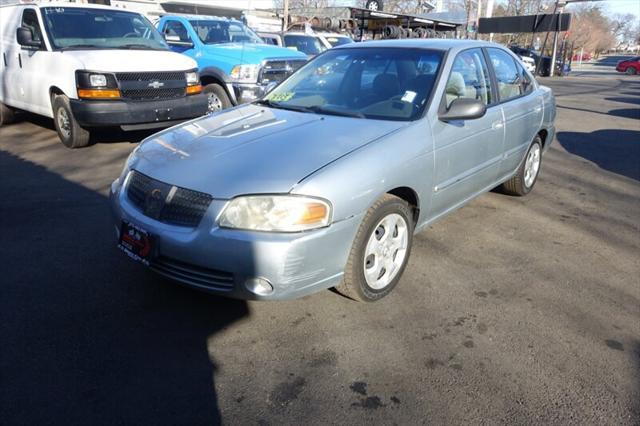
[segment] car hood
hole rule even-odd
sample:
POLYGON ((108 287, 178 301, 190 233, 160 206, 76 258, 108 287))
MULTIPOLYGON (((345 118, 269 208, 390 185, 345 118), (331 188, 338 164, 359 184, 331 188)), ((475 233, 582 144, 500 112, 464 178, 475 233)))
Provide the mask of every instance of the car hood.
POLYGON ((278 58, 287 58, 306 59, 306 56, 300 52, 286 48, 264 44, 250 43, 227 43, 221 44, 206 45, 203 50, 205 55, 211 55, 215 57, 223 57, 234 60, 239 64, 257 64, 265 59, 278 58))
POLYGON ((346 117, 328 116, 269 108, 256 105, 247 105, 199 119, 157 134, 146 140, 135 150, 129 164, 134 169, 160 181, 209 194, 216 198, 225 199, 244 194, 267 193, 287 193, 300 181, 324 166, 370 142, 406 126, 405 122, 373 120, 346 117))
POLYGON ((192 59, 186 56, 170 51, 150 50, 132 50, 103 49, 99 50, 73 50, 58 52, 64 58, 72 58, 83 64, 85 69, 94 71, 115 72, 172 71, 179 71, 197 68, 197 63, 192 59))

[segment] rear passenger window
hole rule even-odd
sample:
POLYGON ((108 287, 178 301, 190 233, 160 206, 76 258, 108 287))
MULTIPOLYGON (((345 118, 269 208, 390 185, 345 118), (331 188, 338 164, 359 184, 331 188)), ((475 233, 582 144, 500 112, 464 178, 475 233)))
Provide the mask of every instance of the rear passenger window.
POLYGON ((507 100, 529 93, 533 90, 532 82, 522 66, 508 53, 499 49, 489 47, 488 52, 495 72, 498 85, 498 91, 501 102, 507 100))
POLYGON ((471 49, 460 53, 454 61, 451 73, 447 82, 445 95, 447 109, 455 99, 464 98, 481 100, 487 105, 493 103, 491 92, 491 87, 490 78, 487 65, 482 52, 480 49, 471 49))

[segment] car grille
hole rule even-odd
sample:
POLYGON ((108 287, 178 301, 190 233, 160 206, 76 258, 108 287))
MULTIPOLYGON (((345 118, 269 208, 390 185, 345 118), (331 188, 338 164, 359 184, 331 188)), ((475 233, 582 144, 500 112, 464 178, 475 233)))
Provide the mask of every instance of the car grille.
POLYGON ((260 72, 259 83, 266 84, 273 82, 279 83, 289 76, 307 62, 303 59, 286 59, 282 60, 278 60, 267 60, 264 64, 260 72))
POLYGON ((132 171, 127 186, 127 197, 134 206, 147 216, 167 224, 188 227, 196 227, 200 222, 212 200, 211 195, 170 185, 156 180, 136 171, 132 171))
POLYGON ((233 289, 234 285, 234 278, 232 274, 227 272, 211 269, 160 256, 150 263, 150 268, 156 272, 175 280, 188 284, 194 285, 220 291, 229 291, 233 289))
POLYGON ((140 101, 175 99, 186 96, 186 81, 185 72, 137 72, 135 73, 116 73, 116 78, 118 82, 122 97, 129 100, 140 101))

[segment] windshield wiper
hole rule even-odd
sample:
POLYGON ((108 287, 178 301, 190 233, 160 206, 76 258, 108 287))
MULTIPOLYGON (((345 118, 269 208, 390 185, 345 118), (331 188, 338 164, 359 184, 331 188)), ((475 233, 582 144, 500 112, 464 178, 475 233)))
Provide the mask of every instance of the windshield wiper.
POLYGON ((79 49, 85 49, 90 48, 107 49, 111 48, 111 47, 92 44, 76 44, 74 45, 66 46, 59 49, 61 51, 79 49))
POLYGON ((155 48, 145 44, 135 44, 131 43, 133 44, 127 44, 115 47, 121 49, 130 49, 149 50, 166 50, 164 49, 155 48))
POLYGON ((307 107, 307 109, 316 113, 339 116, 359 118, 366 118, 365 114, 361 113, 362 112, 353 111, 337 110, 318 105, 318 106, 307 107))
POLYGON ((263 105, 274 108, 291 110, 303 112, 309 112, 309 111, 306 107, 302 107, 286 105, 280 104, 282 103, 272 101, 268 99, 261 99, 254 102, 257 104, 263 105))

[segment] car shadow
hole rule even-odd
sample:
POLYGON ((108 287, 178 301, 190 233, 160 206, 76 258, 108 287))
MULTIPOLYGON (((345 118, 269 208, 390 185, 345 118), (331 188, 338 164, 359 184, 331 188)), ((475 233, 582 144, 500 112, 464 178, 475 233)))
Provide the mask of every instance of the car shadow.
POLYGON ((569 152, 595 163, 603 169, 640 181, 640 135, 640 131, 612 129, 598 130, 590 133, 582 132, 558 132, 556 136, 559 143, 569 152))
POLYGON ((612 110, 608 112, 608 115, 611 115, 624 118, 629 118, 633 119, 640 120, 640 108, 624 108, 622 109, 618 109, 612 110))
POLYGON ((7 172, 0 189, 0 247, 2 295, 0 299, 0 368, 2 384, 0 388, 0 409, 3 424, 217 424, 221 421, 214 382, 217 367, 210 338, 231 324, 249 316, 247 302, 219 298, 169 283, 127 258, 115 248, 115 232, 109 213, 108 200, 103 196, 32 163, 0 150, 0 169, 7 172))

